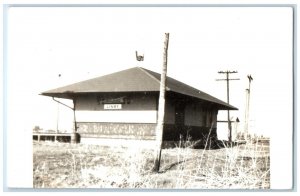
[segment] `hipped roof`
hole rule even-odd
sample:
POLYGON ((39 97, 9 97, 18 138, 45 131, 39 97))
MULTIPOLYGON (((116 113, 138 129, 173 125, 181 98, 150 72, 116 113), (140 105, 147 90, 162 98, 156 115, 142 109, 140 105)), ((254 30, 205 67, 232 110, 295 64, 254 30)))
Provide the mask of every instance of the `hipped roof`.
MULTIPOLYGON (((41 95, 62 98, 66 98, 71 99, 77 94, 103 93, 108 92, 160 92, 160 74, 140 67, 135 67, 129 69, 110 74, 76 83, 62 87, 43 92, 41 95)), ((237 110, 237 108, 226 103, 210 95, 188 85, 174 79, 170 77, 167 77, 166 86, 166 91, 174 92, 191 97, 210 102, 217 104, 219 109, 237 110)))

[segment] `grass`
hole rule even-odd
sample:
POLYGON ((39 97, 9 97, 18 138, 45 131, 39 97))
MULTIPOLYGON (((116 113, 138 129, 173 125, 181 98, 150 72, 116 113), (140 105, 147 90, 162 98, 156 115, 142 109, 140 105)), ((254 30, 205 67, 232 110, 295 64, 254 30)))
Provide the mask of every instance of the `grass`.
POLYGON ((159 188, 182 189, 266 189, 270 188, 270 161, 268 145, 257 142, 250 142, 245 144, 213 150, 209 150, 177 147, 178 148, 163 149, 162 154, 160 173, 155 173, 151 171, 154 163, 154 151, 150 149, 145 149, 118 147, 112 147, 93 145, 61 143, 47 142, 33 142, 33 158, 34 188, 132 188, 155 189, 159 188))

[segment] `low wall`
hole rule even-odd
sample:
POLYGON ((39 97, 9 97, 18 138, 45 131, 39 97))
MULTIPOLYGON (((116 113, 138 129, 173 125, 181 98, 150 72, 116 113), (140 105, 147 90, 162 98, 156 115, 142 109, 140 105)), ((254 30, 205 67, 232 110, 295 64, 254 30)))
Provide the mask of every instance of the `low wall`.
POLYGON ((104 138, 125 139, 135 139, 154 140, 155 138, 155 132, 156 124, 150 123, 102 123, 78 122, 77 125, 77 132, 80 134, 81 138, 104 138))
MULTIPOLYGON (((122 139, 127 140, 132 142, 136 140, 148 141, 152 141, 156 139, 156 135, 155 131, 156 127, 156 124, 120 123, 94 123, 78 122, 77 125, 78 127, 77 132, 79 133, 81 142, 86 143, 96 143, 102 141, 98 139, 103 139, 103 141, 108 141, 111 139, 116 139, 116 141, 122 141, 122 139)), ((164 127, 163 141, 166 141, 166 143, 176 143, 179 141, 199 141, 203 143, 207 140, 209 133, 210 135, 210 140, 217 140, 217 135, 216 128, 212 128, 210 132, 210 128, 206 127, 188 126, 178 126, 170 124, 165 124, 164 127)))

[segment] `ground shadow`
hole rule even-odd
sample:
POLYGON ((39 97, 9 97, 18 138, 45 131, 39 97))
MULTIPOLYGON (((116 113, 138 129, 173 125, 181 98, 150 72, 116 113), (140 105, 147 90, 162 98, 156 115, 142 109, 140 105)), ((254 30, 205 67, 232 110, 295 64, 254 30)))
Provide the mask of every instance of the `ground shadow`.
POLYGON ((165 166, 166 167, 161 168, 163 169, 158 172, 160 173, 164 173, 183 163, 185 163, 191 160, 194 160, 191 158, 189 159, 188 159, 180 161, 173 163, 170 164, 165 166))
POLYGON ((237 142, 231 142, 223 140, 212 140, 214 141, 210 141, 206 143, 200 142, 193 146, 191 147, 194 149, 198 149, 215 150, 225 148, 232 147, 243 144, 247 143, 245 142, 247 141, 237 142))

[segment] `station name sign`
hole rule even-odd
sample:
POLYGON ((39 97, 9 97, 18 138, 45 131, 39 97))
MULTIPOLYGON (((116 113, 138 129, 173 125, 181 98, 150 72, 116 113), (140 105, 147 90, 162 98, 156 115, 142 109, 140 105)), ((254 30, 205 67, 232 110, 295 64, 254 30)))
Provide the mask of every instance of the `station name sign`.
POLYGON ((120 97, 109 98, 105 98, 100 96, 97 96, 97 101, 98 105, 103 104, 130 104, 130 98, 126 96, 120 97))
POLYGON ((104 109, 107 110, 118 110, 122 109, 122 104, 104 104, 104 109))

